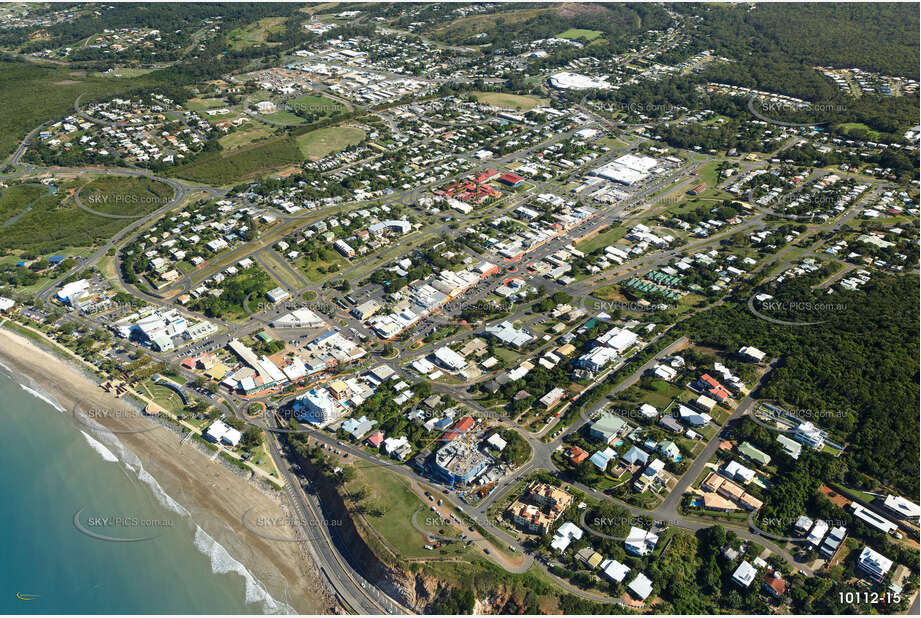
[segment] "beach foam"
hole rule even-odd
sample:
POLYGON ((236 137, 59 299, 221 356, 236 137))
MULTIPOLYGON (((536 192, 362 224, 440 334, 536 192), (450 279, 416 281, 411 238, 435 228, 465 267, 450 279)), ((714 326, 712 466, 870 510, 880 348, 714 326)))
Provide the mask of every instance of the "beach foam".
POLYGON ((100 439, 105 441, 120 454, 123 465, 137 474, 137 478, 148 486, 159 503, 164 507, 186 518, 195 529, 194 540, 195 547, 210 559, 212 570, 215 574, 237 573, 245 579, 245 599, 248 604, 262 603, 263 613, 280 614, 295 614, 295 610, 287 604, 275 600, 264 586, 248 571, 244 565, 232 557, 227 550, 203 530, 193 519, 190 512, 166 492, 155 478, 143 466, 139 458, 124 446, 114 434, 110 432, 100 434, 100 439))
POLYGON ((89 445, 107 462, 117 462, 119 461, 118 457, 114 454, 104 445, 82 430, 80 433, 84 436, 89 445))
POLYGON ((60 412, 66 412, 66 409, 55 401, 48 395, 40 391, 20 383, 19 385, 23 390, 44 401, 60 412))
POLYGON ((295 610, 286 604, 275 600, 258 580, 247 570, 243 564, 233 558, 222 545, 218 543, 200 527, 197 526, 195 534, 195 546, 204 554, 210 558, 212 569, 215 573, 223 574, 233 572, 240 574, 244 578, 246 594, 245 599, 247 603, 262 603, 264 613, 279 614, 296 614, 295 610))

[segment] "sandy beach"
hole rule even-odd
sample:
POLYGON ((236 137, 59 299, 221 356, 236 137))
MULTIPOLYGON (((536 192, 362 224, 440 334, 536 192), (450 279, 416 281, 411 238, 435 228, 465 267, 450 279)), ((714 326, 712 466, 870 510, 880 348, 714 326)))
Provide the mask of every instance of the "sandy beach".
MULTIPOLYGON (((335 603, 319 576, 302 543, 271 540, 255 534, 243 524, 243 516, 248 512, 247 521, 264 518, 273 522, 269 536, 295 538, 300 534, 284 523, 288 511, 283 502, 283 492, 273 492, 243 478, 189 444, 181 445, 179 434, 162 427, 135 433, 130 431, 149 428, 153 422, 139 415, 125 414, 96 418, 113 432, 97 431, 95 437, 124 461, 134 461, 134 456, 152 477, 163 492, 178 503, 205 534, 196 534, 196 544, 211 556, 214 570, 240 570, 234 561, 242 564, 256 581, 247 583, 247 598, 258 595, 256 582, 264 586, 283 611, 309 614, 334 612, 335 603), (213 542, 223 547, 230 556, 226 556, 213 542)), ((77 361, 66 361, 26 338, 5 328, 0 328, 0 360, 27 382, 29 378, 68 412, 61 417, 61 422, 74 424, 74 431, 88 430, 70 414, 75 405, 103 410, 125 410, 131 405, 108 394, 76 367, 77 361)), ((266 611, 261 605, 252 605, 253 612, 266 611)))

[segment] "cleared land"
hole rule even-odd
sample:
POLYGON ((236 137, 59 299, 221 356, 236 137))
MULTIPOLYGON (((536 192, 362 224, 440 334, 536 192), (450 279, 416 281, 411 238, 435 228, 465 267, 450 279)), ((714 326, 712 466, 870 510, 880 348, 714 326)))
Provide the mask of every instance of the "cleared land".
POLYGON ((340 151, 349 146, 359 144, 365 137, 365 133, 360 129, 353 127, 340 126, 315 130, 295 138, 301 153, 309 160, 318 160, 331 153, 340 151))
POLYGON ((287 103, 293 109, 317 116, 317 119, 331 116, 347 110, 346 106, 338 102, 322 96, 312 95, 304 95, 288 100, 287 103))
POLYGON ((481 93, 473 93, 479 103, 521 111, 527 111, 541 105, 545 104, 548 100, 525 95, 518 95, 502 93, 481 93))
POLYGON ((557 35, 558 38, 569 39, 579 39, 581 38, 590 41, 594 40, 603 34, 603 31, 575 28, 571 28, 557 35))
POLYGON ((171 175, 199 182, 217 185, 232 184, 246 178, 251 177, 299 162, 303 158, 296 142, 291 138, 286 137, 251 147, 239 148, 228 153, 216 152, 205 153, 194 162, 173 168, 171 175))
POLYGON ((103 177, 92 181, 80 191, 81 202, 88 208, 102 213, 126 216, 144 215, 165 206, 175 193, 170 186, 154 179, 141 177, 103 177))
POLYGON ((272 131, 268 126, 254 122, 247 122, 232 133, 224 136, 220 137, 218 141, 225 150, 233 150, 256 143, 266 141, 272 137, 272 131))
MULTIPOLYGON (((267 38, 270 33, 278 33, 283 31, 285 18, 281 17, 270 17, 265 18, 241 28, 231 31, 228 35, 228 42, 230 43, 231 49, 238 50, 266 43, 267 38)), ((277 43, 269 43, 269 45, 277 45, 277 43)))

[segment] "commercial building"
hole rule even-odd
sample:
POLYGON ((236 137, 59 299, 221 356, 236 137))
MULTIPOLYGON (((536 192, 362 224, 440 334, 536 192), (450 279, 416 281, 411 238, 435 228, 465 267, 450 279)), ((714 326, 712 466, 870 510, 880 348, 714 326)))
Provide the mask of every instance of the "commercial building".
POLYGON ((659 163, 656 159, 646 156, 638 156, 631 154, 626 154, 611 162, 592 170, 591 175, 606 179, 623 185, 630 186, 643 181, 648 178, 659 163))
POLYGON ((338 418, 344 411, 338 403, 332 398, 326 388, 314 387, 295 400, 293 408, 297 414, 297 419, 319 425, 338 418))
POLYGON ((459 371, 465 368, 467 364, 466 360, 456 352, 445 346, 435 349, 433 355, 438 363, 450 371, 459 371))
POLYGON ((450 485, 468 485, 484 470, 493 462, 492 458, 482 453, 468 444, 463 440, 454 440, 436 451, 434 461, 431 470, 435 477, 450 485))
POLYGON ((290 298, 290 293, 286 290, 280 287, 276 287, 265 293, 267 298, 271 303, 276 304, 290 298))
POLYGON ((516 329, 512 323, 508 321, 504 321, 499 324, 490 326, 485 329, 486 334, 490 335, 496 338, 499 342, 512 348, 519 349, 525 346, 534 340, 534 336, 523 329, 516 329))
POLYGON ((565 71, 551 75, 548 79, 548 84, 554 88, 565 90, 608 89, 612 87, 610 83, 605 78, 599 77, 593 77, 571 72, 565 71))
POLYGON ((876 513, 864 507, 857 502, 853 502, 849 505, 856 517, 875 529, 886 534, 890 534, 898 529, 896 524, 882 517, 876 513))

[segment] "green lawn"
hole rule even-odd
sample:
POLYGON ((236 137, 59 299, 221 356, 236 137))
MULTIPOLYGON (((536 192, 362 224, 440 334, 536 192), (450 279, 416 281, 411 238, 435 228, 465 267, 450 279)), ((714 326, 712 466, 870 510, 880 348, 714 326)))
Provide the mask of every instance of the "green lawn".
POLYGON ((173 414, 181 414, 184 407, 182 400, 179 395, 167 387, 155 384, 149 380, 144 382, 145 390, 144 388, 145 395, 148 391, 152 396, 153 401, 173 414))
POLYGON ((576 249, 585 253, 589 253, 597 249, 613 245, 619 240, 624 237, 628 229, 626 226, 618 226, 610 226, 591 238, 575 244, 576 249))
POLYGON ((310 160, 318 160, 332 153, 340 151, 349 146, 358 144, 365 139, 365 132, 355 127, 337 126, 312 131, 295 138, 296 143, 304 157, 310 160))
POLYGON ((191 98, 184 103, 184 107, 190 111, 200 112, 210 109, 226 107, 227 103, 225 99, 221 97, 214 98, 203 98, 205 99, 191 98))
POLYGON ((326 259, 313 261, 301 260, 297 265, 298 270, 310 281, 314 283, 319 283, 324 281, 328 278, 342 271, 348 264, 344 258, 329 252, 325 257, 326 259), (332 272, 328 272, 331 266, 335 266, 332 272))
MULTIPOLYGON (((357 478, 348 485, 349 490, 354 492, 363 487, 368 490, 368 497, 362 502, 380 507, 383 514, 378 517, 366 515, 365 519, 390 546, 405 557, 431 557, 434 553, 425 549, 425 537, 411 523, 414 513, 419 512, 416 518, 417 523, 424 529, 437 533, 439 528, 426 525, 426 520, 433 518, 434 514, 429 509, 429 504, 425 503, 410 489, 407 481, 383 466, 360 466, 357 470, 357 478)), ((449 537, 453 534, 446 532, 449 537)))
POLYGON ((478 92, 473 94, 479 102, 489 105, 517 110, 518 111, 527 111, 533 108, 546 103, 547 99, 538 98, 532 96, 497 93, 478 92))
POLYGON ((233 30, 227 35, 232 50, 240 50, 265 43, 269 33, 278 33, 284 30, 285 17, 268 17, 247 25, 247 26, 233 30))
POLYGON ((260 114, 260 117, 273 122, 283 124, 303 124, 305 120, 292 112, 280 108, 278 111, 266 114, 260 114))
POLYGON ((295 289, 301 287, 300 283, 296 278, 291 271, 286 268, 280 262, 281 258, 269 251, 265 251, 258 256, 260 260, 268 270, 269 274, 284 287, 295 289))
POLYGON ((261 123, 251 122, 247 122, 232 133, 220 137, 218 141, 225 150, 233 150, 259 142, 266 141, 272 137, 272 131, 268 126, 261 123))
POLYGON ((304 95, 288 100, 287 103, 289 107, 319 116, 316 120, 343 112, 347 110, 346 106, 338 102, 322 96, 312 95, 304 95))
POLYGON ((603 34, 603 31, 574 28, 571 28, 557 35, 557 38, 568 39, 576 39, 583 38, 589 41, 591 41, 597 38, 603 34))

